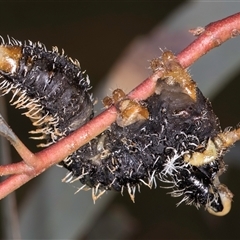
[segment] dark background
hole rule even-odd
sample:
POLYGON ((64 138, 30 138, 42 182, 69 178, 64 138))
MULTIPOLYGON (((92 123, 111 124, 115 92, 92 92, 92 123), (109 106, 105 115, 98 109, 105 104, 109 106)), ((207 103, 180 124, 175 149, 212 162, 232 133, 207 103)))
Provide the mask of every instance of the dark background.
MULTIPOLYGON (((134 37, 148 33, 150 29, 170 15, 177 7, 186 1, 149 1, 141 2, 125 1, 118 2, 104 1, 100 2, 90 1, 28 1, 11 1, 7 3, 0 1, 0 33, 4 38, 8 35, 22 41, 29 39, 33 41, 42 41, 47 47, 56 46, 64 49, 68 56, 79 59, 82 68, 87 70, 94 88, 101 87, 101 81, 124 50, 134 37)), ((117 194, 102 214, 92 221, 90 229, 83 233, 75 233, 77 239, 114 239, 114 232, 122 229, 129 233, 127 239, 239 239, 240 190, 238 192, 239 168, 229 167, 228 171, 222 179, 235 195, 232 211, 227 216, 219 218, 210 215, 202 210, 198 211, 194 208, 182 205, 176 209, 175 205, 179 200, 166 195, 166 189, 149 190, 143 187, 140 194, 137 193, 137 200, 134 205, 127 196, 117 194)), ((223 127, 238 124, 240 117, 240 112, 238 108, 240 100, 239 88, 240 90, 239 71, 232 74, 228 83, 222 91, 218 93, 212 101, 215 112, 219 117, 223 127)), ((8 108, 8 123, 27 146, 34 151, 37 151, 34 141, 29 141, 27 132, 32 129, 28 120, 21 116, 19 111, 8 108)), ((40 176, 17 191, 17 205, 19 209, 31 189, 36 189, 43 176, 40 176)), ((0 215, 1 227, 5 226, 4 218, 0 215)), ((13 150, 13 159, 19 159, 17 155, 13 150)), ((0 237, 4 238, 2 229, 0 237)), ((38 216, 32 215, 33 220, 38 216)), ((68 219, 72 216, 63 216, 68 219)), ((90 194, 82 192, 78 194, 90 194)), ((48 210, 45 215, 48 218, 48 210)), ((58 217, 64 217, 59 213, 58 217)), ((55 208, 51 205, 50 209, 55 208)))

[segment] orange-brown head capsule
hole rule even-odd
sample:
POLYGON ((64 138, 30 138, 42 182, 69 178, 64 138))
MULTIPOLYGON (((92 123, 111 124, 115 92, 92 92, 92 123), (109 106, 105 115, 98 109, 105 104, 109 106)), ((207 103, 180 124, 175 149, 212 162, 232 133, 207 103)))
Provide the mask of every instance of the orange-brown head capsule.
POLYGON ((149 112, 147 108, 145 107, 139 102, 128 99, 123 99, 125 100, 121 100, 117 105, 117 108, 119 112, 118 116, 116 121, 119 126, 124 127, 132 124, 139 121, 143 120, 147 120, 149 117, 149 112))
POLYGON ((126 97, 126 95, 122 89, 118 89, 114 90, 112 95, 113 97, 113 99, 115 103, 121 100, 126 97))
POLYGON ((104 106, 104 107, 108 108, 112 106, 113 105, 114 105, 113 99, 111 97, 105 96, 107 97, 104 97, 102 101, 104 106))
POLYGON ((16 71, 19 66, 19 62, 22 55, 22 47, 20 46, 12 46, 0 45, 0 70, 1 70, 7 73, 12 73, 16 72, 16 71))

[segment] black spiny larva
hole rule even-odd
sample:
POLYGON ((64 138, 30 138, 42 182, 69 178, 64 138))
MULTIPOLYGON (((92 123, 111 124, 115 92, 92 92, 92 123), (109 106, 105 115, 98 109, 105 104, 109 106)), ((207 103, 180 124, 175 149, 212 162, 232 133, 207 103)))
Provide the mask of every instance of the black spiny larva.
MULTIPOLYGON (((211 213, 221 216, 228 213, 231 206, 232 194, 225 185, 220 183, 219 177, 226 169, 223 156, 229 146, 240 138, 239 129, 222 131, 210 103, 203 95, 189 75, 180 65, 171 52, 165 52, 162 57, 151 62, 153 70, 161 69, 164 73, 162 78, 158 80, 154 94, 146 100, 138 102, 130 99, 119 89, 114 92, 112 97, 105 98, 103 102, 107 106, 114 104, 119 112, 117 120, 107 130, 75 152, 61 163, 66 168, 70 171, 64 180, 71 182, 79 180, 83 183, 83 187, 91 187, 94 201, 107 190, 114 190, 122 192, 126 189, 134 202, 135 192, 141 185, 154 186, 157 180, 172 184, 172 196, 183 196, 181 201, 198 207, 203 206, 211 213)), ((7 44, 0 45, 0 73, 2 77, 0 87, 4 95, 13 91, 12 104, 19 108, 25 108, 29 110, 26 114, 39 129, 31 133, 43 135, 39 138, 46 138, 49 144, 70 133, 91 119, 93 115, 93 103, 92 98, 88 91, 90 87, 88 78, 83 76, 78 63, 58 53, 56 48, 48 52, 41 43, 34 44, 29 41, 23 44, 13 39, 7 44)))
POLYGON ((33 125, 38 128, 30 133, 40 135, 32 138, 39 139, 46 139, 47 143, 40 146, 46 146, 75 130, 93 117, 93 103, 92 96, 89 94, 90 84, 88 76, 84 76, 80 68, 78 61, 74 61, 70 58, 58 53, 57 47, 53 47, 52 51, 47 51, 45 46, 40 43, 33 43, 30 41, 23 43, 12 39, 6 44, 3 43, 0 47, 0 73, 3 78, 1 81, 0 88, 4 96, 12 90, 13 96, 10 103, 18 108, 28 109, 25 115, 33 121, 33 125))

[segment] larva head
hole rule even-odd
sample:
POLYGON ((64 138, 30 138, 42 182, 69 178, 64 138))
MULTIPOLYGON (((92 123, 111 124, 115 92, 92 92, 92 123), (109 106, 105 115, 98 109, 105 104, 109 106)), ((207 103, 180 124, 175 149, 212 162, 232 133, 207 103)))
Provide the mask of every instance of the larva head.
POLYGON ((209 202, 206 207, 209 213, 210 213, 217 216, 223 216, 227 214, 228 214, 231 209, 231 206, 233 194, 230 191, 225 185, 221 184, 218 187, 218 191, 219 197, 214 199, 214 201, 209 202))
POLYGON ((7 73, 15 73, 19 65, 19 61, 22 55, 22 47, 18 46, 4 45, 0 45, 0 70, 1 70, 7 73))

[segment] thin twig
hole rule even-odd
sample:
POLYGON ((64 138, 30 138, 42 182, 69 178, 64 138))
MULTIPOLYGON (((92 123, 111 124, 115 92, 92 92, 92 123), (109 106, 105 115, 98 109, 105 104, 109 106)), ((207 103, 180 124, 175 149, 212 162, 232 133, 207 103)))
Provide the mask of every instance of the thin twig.
POLYGON ((234 38, 240 34, 240 12, 223 19, 209 24, 205 27, 205 31, 201 33, 199 37, 187 47, 180 53, 179 53, 177 57, 182 66, 185 68, 191 65, 198 59, 212 49, 219 46, 230 38, 234 38))

